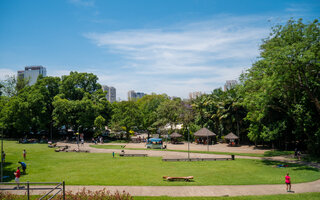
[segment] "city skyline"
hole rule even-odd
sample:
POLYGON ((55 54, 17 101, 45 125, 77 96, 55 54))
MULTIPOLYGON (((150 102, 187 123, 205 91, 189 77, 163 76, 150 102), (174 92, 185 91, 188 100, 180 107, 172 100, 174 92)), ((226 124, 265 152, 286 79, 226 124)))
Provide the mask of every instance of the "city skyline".
POLYGON ((1 11, 0 18, 1 27, 0 32, 0 79, 4 80, 6 75, 17 75, 17 71, 25 66, 34 65, 41 65, 47 67, 47 76, 59 76, 66 75, 73 71, 92 73, 98 75, 100 85, 113 85, 117 90, 117 98, 126 99, 128 90, 142 91, 148 94, 154 93, 187 98, 190 92, 198 91, 209 93, 216 88, 223 87, 227 80, 237 80, 241 72, 251 67, 252 63, 258 59, 261 40, 267 37, 272 26, 284 23, 291 18, 302 18, 307 21, 319 18, 320 9, 318 1, 311 0, 303 1, 294 0, 274 1, 210 1, 206 0, 194 1, 125 1, 117 2, 93 0, 42 1, 38 0, 26 1, 14 1, 4 0, 0 6, 1 11))

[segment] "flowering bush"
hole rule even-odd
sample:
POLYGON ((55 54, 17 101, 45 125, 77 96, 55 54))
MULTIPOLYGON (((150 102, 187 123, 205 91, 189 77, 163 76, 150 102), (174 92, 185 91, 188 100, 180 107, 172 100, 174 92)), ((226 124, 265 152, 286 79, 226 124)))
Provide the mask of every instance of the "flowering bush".
MULTIPOLYGON (((122 193, 118 192, 118 191, 113 194, 109 193, 111 192, 104 189, 98 191, 94 191, 86 190, 84 187, 83 190, 79 192, 76 193, 68 192, 65 193, 66 200, 133 200, 133 196, 132 198, 128 192, 127 194, 124 190, 122 193)), ((27 199, 27 195, 18 195, 7 193, 0 192, 0 199, 3 200, 16 200, 18 199, 23 200, 27 199)), ((62 194, 58 194, 55 198, 52 199, 58 200, 62 200, 63 198, 62 194)), ((30 199, 39 199, 37 198, 33 198, 36 196, 34 196, 30 199)))

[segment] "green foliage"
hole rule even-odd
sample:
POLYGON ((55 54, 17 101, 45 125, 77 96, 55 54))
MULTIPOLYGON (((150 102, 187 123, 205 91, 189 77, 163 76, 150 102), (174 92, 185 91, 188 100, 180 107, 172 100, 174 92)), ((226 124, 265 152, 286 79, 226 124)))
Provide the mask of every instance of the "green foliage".
POLYGON ((121 131, 121 129, 125 131, 126 131, 126 138, 129 139, 130 133, 129 131, 137 128, 141 119, 140 111, 138 107, 137 102, 133 101, 123 101, 121 102, 114 102, 112 105, 113 108, 112 111, 113 112, 111 124, 111 125, 114 131, 115 130, 121 131))
POLYGON ((242 133, 246 131, 247 126, 244 121, 244 117, 246 116, 246 109, 241 105, 242 99, 242 95, 240 91, 239 87, 233 88, 226 91, 222 91, 221 88, 213 90, 210 95, 203 95, 195 99, 192 104, 193 108, 197 111, 195 119, 196 124, 202 127, 209 127, 220 137, 234 131, 240 138, 242 133))
POLYGON ((300 18, 298 21, 290 20, 283 26, 279 25, 273 28, 269 38, 265 39, 260 47, 261 51, 261 57, 241 78, 243 82, 244 86, 243 94, 244 98, 243 104, 248 110, 248 114, 246 118, 250 123, 249 133, 248 136, 253 141, 267 141, 279 143, 279 148, 286 148, 288 143, 299 141, 299 144, 308 143, 308 150, 312 153, 320 155, 320 121, 315 119, 320 119, 320 106, 319 102, 320 94, 320 53, 320 44, 319 40, 320 30, 320 24, 317 19, 305 25, 300 18))
POLYGON ((105 97, 105 93, 101 90, 101 86, 97 82, 97 78, 94 74, 72 72, 67 76, 63 76, 62 79, 55 77, 38 77, 37 82, 31 86, 26 86, 24 79, 16 84, 15 78, 12 77, 5 81, 5 94, 10 97, 1 97, 0 102, 0 119, 1 125, 5 128, 5 132, 9 137, 21 136, 31 131, 35 133, 41 130, 53 131, 52 130, 54 124, 57 129, 65 126, 68 128, 73 128, 77 130, 80 126, 81 131, 92 131, 94 126, 95 119, 99 116, 105 119, 104 126, 110 121, 111 115, 111 109, 110 104, 105 97), (16 89, 19 83, 19 90, 16 89))
POLYGON ((167 99, 160 104, 156 111, 158 120, 155 123, 157 127, 166 126, 164 125, 169 124, 171 125, 171 129, 173 129, 177 123, 181 121, 182 107, 181 100, 179 99, 175 99, 173 100, 167 99))
POLYGON ((106 122, 105 124, 106 120, 100 115, 95 119, 94 124, 95 128, 95 132, 94 137, 96 137, 100 135, 105 132, 105 126, 106 122))
POLYGON ((111 118, 110 114, 111 110, 110 103, 106 99, 105 94, 102 90, 100 85, 97 83, 98 77, 90 73, 85 73, 71 72, 69 76, 63 76, 60 86, 60 93, 54 97, 53 105, 54 107, 53 114, 53 118, 55 122, 55 126, 58 127, 65 126, 76 130, 80 129, 81 132, 86 131, 92 131, 96 119, 99 115, 105 120, 103 125, 100 120, 99 126, 105 126, 111 118))
POLYGON ((149 132, 153 132, 157 129, 156 124, 156 123, 158 119, 157 110, 160 104, 166 100, 169 99, 164 95, 159 95, 153 94, 151 95, 146 95, 137 101, 141 116, 140 126, 138 127, 142 129, 142 130, 146 130, 149 132))

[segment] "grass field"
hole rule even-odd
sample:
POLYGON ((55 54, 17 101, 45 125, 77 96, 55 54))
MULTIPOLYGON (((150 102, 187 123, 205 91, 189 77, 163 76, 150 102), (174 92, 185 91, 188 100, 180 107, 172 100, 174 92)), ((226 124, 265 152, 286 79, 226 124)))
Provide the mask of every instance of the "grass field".
POLYGON ((49 148, 44 144, 18 144, 13 141, 5 141, 6 161, 4 175, 11 177, 5 181, 13 181, 13 173, 18 165, 18 161, 23 159, 22 154, 24 148, 27 152, 27 158, 26 162, 28 166, 27 174, 22 176, 21 181, 42 182, 58 182, 65 180, 67 185, 145 185, 152 186, 156 185, 160 186, 169 185, 240 185, 263 184, 283 184, 284 174, 289 172, 294 183, 314 181, 320 178, 320 174, 319 170, 310 167, 293 164, 288 164, 289 168, 274 168, 273 166, 279 164, 278 162, 243 159, 237 159, 234 161, 214 161, 192 162, 163 162, 160 157, 120 157, 112 158, 112 154, 96 153, 82 153, 62 152, 56 153, 53 149, 49 148), (167 182, 162 180, 162 176, 194 176, 194 182, 167 182))
POLYGON ((134 200, 319 200, 320 198, 320 192, 318 193, 312 193, 292 194, 271 195, 255 196, 246 196, 226 197, 169 197, 165 196, 157 197, 134 197, 134 200))

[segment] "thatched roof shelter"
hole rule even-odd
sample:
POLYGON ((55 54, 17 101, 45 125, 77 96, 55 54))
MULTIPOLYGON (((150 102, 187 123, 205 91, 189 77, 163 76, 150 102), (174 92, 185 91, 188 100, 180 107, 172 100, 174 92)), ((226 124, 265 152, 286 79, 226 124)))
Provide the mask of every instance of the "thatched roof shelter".
POLYGON ((182 135, 178 133, 175 132, 170 135, 171 138, 175 138, 182 137, 182 135))
POLYGON ((229 134, 224 137, 224 139, 233 140, 238 139, 240 138, 233 133, 231 131, 229 134))
POLYGON ((199 130, 195 133, 194 132, 194 136, 203 137, 208 137, 215 136, 217 135, 206 128, 203 128, 199 130))

